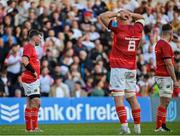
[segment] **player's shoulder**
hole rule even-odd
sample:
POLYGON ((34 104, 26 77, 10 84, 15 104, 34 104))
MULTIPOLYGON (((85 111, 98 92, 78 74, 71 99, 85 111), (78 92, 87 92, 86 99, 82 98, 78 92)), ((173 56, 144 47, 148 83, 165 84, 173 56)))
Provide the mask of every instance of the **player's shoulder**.
POLYGON ((170 46, 170 45, 167 41, 160 39, 157 44, 160 46, 170 46))
POLYGON ((134 23, 133 28, 134 28, 136 32, 138 32, 142 33, 144 27, 145 21, 144 23, 144 19, 140 19, 138 20, 134 23))
POLYGON ((157 49, 167 49, 171 48, 171 46, 168 42, 161 39, 157 42, 157 43, 155 47, 157 49))
POLYGON ((155 48, 159 48, 163 45, 163 41, 161 39, 159 40, 158 40, 155 46, 155 48))
POLYGON ((33 47, 30 43, 26 43, 24 46, 24 48, 28 48, 29 49, 33 47))

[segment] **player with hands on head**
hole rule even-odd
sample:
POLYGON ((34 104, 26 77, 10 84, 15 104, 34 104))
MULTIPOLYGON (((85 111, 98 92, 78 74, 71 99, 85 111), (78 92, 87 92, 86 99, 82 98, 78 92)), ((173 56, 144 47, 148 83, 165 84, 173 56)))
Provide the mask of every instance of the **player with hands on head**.
POLYGON ((111 69, 110 80, 110 89, 114 98, 116 109, 117 114, 119 118, 121 125, 121 134, 129 134, 131 133, 129 127, 128 128, 127 115, 126 110, 124 104, 124 95, 132 108, 132 113, 134 121, 134 130, 136 134, 141 134, 140 119, 141 113, 140 106, 137 100, 136 95, 136 51, 142 37, 142 33, 145 21, 142 15, 130 12, 126 10, 120 10, 119 12, 115 12, 109 11, 102 13, 99 17, 100 20, 104 26, 105 26, 113 32, 113 43, 111 52, 110 57, 110 65, 111 69), (132 24, 133 19, 135 22, 132 24))

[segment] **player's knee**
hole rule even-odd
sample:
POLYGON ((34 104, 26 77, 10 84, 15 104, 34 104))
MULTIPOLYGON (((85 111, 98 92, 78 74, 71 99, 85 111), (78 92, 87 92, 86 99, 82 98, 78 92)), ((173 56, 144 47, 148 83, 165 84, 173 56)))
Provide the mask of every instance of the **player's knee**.
POLYGON ((124 106, 124 96, 115 96, 114 98, 116 107, 123 106, 124 106))
POLYGON ((27 98, 26 104, 26 108, 31 108, 31 102, 29 98, 27 98))
POLYGON ((32 98, 31 101, 31 107, 34 107, 39 108, 41 103, 40 99, 38 98, 32 98))
POLYGON ((160 98, 160 106, 162 106, 166 108, 167 108, 171 99, 170 97, 164 97, 166 96, 160 98))
POLYGON ((129 103, 132 109, 139 109, 140 107, 140 106, 136 98, 136 96, 132 96, 132 97, 127 98, 127 100, 129 103))
POLYGON ((27 103, 26 106, 26 108, 31 108, 31 104, 29 103, 27 103))

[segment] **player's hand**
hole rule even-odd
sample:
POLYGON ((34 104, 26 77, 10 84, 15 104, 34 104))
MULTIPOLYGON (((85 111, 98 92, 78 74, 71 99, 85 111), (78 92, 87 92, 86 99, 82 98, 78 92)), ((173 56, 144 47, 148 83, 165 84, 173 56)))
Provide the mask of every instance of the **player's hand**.
POLYGON ((180 88, 179 82, 175 81, 174 84, 174 88, 180 88))
POLYGON ((38 79, 38 75, 35 71, 35 73, 33 73, 33 76, 36 78, 34 79, 38 79))

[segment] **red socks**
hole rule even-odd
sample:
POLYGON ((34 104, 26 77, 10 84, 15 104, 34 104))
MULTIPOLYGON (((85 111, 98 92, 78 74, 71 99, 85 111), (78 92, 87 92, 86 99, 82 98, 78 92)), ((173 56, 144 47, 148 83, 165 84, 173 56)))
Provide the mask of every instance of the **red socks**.
POLYGON ((26 130, 32 130, 32 126, 31 115, 31 109, 27 108, 25 110, 25 118, 26 126, 26 130))
POLYGON ((38 128, 38 111, 39 109, 38 108, 34 108, 30 109, 31 108, 26 108, 25 111, 25 118, 26 126, 26 130, 33 130, 38 128))
POLYGON ((38 128, 38 110, 40 109, 36 108, 32 108, 31 112, 32 124, 32 128, 33 130, 38 128))
MULTIPOLYGON (((120 106, 116 108, 116 111, 119 118, 121 124, 123 124, 127 123, 127 117, 126 110, 124 106, 120 106)), ((140 124, 141 114, 141 110, 139 109, 134 109, 136 110, 132 110, 132 114, 134 119, 134 124, 140 124)))
POLYGON ((116 110, 120 123, 123 124, 127 123, 127 117, 126 110, 124 106, 118 106, 120 107, 116 107, 116 110))
POLYGON ((141 110, 139 109, 134 109, 136 110, 132 110, 132 115, 134 120, 134 124, 140 124, 141 116, 141 110))
POLYGON ((167 123, 166 122, 166 108, 165 107, 159 106, 157 112, 156 126, 156 128, 160 128, 162 125, 163 124, 167 123))

